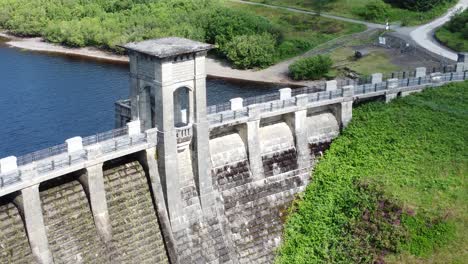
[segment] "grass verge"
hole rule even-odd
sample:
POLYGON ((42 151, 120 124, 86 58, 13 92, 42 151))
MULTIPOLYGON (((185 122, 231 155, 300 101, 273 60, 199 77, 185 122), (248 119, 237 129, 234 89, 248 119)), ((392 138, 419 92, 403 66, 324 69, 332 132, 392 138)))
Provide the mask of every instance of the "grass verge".
POLYGON ((467 151, 468 133, 468 81, 426 91, 422 93, 397 100, 388 105, 378 102, 366 104, 355 108, 353 122, 334 142, 314 170, 313 181, 292 207, 285 226, 284 241, 278 252, 276 263, 371 263, 462 263, 467 259, 468 231, 465 226, 468 220, 468 196, 467 183, 468 155, 467 151))
POLYGON ((372 74, 377 72, 381 73, 386 74, 394 72, 401 70, 401 68, 393 64, 389 55, 383 51, 379 51, 371 50, 370 54, 360 59, 355 59, 354 54, 354 50, 348 47, 344 47, 333 51, 331 55, 332 60, 335 62, 334 67, 339 69, 346 68, 363 76, 368 76, 372 74))

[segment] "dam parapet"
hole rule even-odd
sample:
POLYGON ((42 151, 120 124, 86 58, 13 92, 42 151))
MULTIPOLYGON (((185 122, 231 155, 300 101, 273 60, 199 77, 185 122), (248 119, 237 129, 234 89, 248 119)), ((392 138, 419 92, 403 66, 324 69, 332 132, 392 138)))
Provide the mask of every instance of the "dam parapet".
MULTIPOLYGON (((88 137, 74 137, 60 145, 22 156, 0 159, 0 194, 4 211, 14 211, 15 230, 23 228, 17 242, 6 243, 0 250, 1 259, 23 259, 26 263, 32 258, 39 263, 85 262, 93 254, 99 256, 99 262, 127 262, 133 260, 144 263, 272 263, 275 249, 281 241, 284 212, 298 193, 304 190, 311 179, 311 170, 317 158, 350 122, 355 102, 380 99, 386 101, 431 87, 436 87, 450 82, 468 80, 467 71, 459 65, 451 71, 419 68, 411 72, 389 75, 375 74, 365 81, 328 81, 317 87, 294 89, 285 88, 266 96, 247 98, 234 98, 223 104, 206 107, 206 84, 205 57, 211 45, 179 38, 164 38, 125 45, 130 58, 130 99, 116 102, 116 129, 88 137), (59 243, 66 243, 70 250, 63 250, 59 243), (79 233, 79 226, 87 227, 87 232, 79 233), (21 253, 11 255, 12 249, 21 253)), ((6 235, 7 229, 0 231, 0 239, 6 235)))

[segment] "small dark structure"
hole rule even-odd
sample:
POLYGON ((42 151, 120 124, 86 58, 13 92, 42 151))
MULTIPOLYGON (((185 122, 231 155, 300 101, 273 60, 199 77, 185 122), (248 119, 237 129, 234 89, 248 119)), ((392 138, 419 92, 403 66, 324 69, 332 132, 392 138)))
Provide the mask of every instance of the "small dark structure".
POLYGON ((355 57, 356 59, 360 59, 370 54, 370 51, 366 49, 358 49, 360 50, 356 50, 355 53, 355 57))
POLYGON ((467 62, 468 60, 468 52, 466 53, 459 53, 458 56, 458 61, 456 62, 467 62))

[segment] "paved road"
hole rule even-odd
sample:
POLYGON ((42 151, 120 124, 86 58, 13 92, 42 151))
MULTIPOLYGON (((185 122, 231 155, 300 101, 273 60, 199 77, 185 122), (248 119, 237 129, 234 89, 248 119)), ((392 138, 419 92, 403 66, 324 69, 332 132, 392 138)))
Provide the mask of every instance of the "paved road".
POLYGON ((458 4, 443 16, 427 24, 418 27, 409 33, 409 36, 419 45, 432 52, 447 58, 451 60, 457 61, 458 56, 457 53, 442 45, 434 38, 434 34, 435 30, 444 24, 449 21, 453 14, 459 10, 465 10, 468 6, 468 0, 460 0, 458 4))
MULTIPOLYGON (((458 56, 457 53, 440 44, 434 37, 435 30, 450 20, 451 16, 458 10, 463 10, 468 8, 468 0, 460 0, 456 6, 448 11, 445 15, 427 24, 416 27, 406 27, 392 26, 391 30, 394 30, 403 36, 407 36, 414 40, 418 45, 434 53, 454 61, 457 61, 458 56)), ((374 23, 332 15, 322 13, 321 16, 338 20, 366 25, 370 29, 385 29, 385 25, 374 23)), ((317 12, 303 10, 295 8, 275 6, 266 4, 249 2, 241 0, 232 0, 230 1, 246 4, 264 6, 272 8, 288 10, 294 12, 315 15, 317 12)))

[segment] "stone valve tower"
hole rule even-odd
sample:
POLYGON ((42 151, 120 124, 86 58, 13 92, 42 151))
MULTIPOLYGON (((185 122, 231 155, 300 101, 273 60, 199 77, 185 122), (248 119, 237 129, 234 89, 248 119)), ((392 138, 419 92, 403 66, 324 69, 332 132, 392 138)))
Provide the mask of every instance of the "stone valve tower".
POLYGON ((142 131, 157 127, 158 133, 157 155, 160 175, 162 181, 171 222, 176 226, 181 220, 177 218, 182 215, 181 195, 176 191, 184 187, 182 181, 192 180, 195 185, 199 195, 202 208, 209 208, 214 200, 209 198, 212 192, 210 170, 209 139, 209 126, 206 115, 206 81, 205 58, 207 51, 211 49, 212 45, 181 38, 171 37, 132 43, 123 46, 128 52, 130 63, 130 74, 131 78, 130 95, 132 120, 140 120, 142 131), (192 152, 188 156, 193 162, 193 175, 198 175, 198 179, 184 179, 180 174, 186 173, 177 168, 192 169, 183 165, 178 157, 180 151, 187 151, 192 152))

